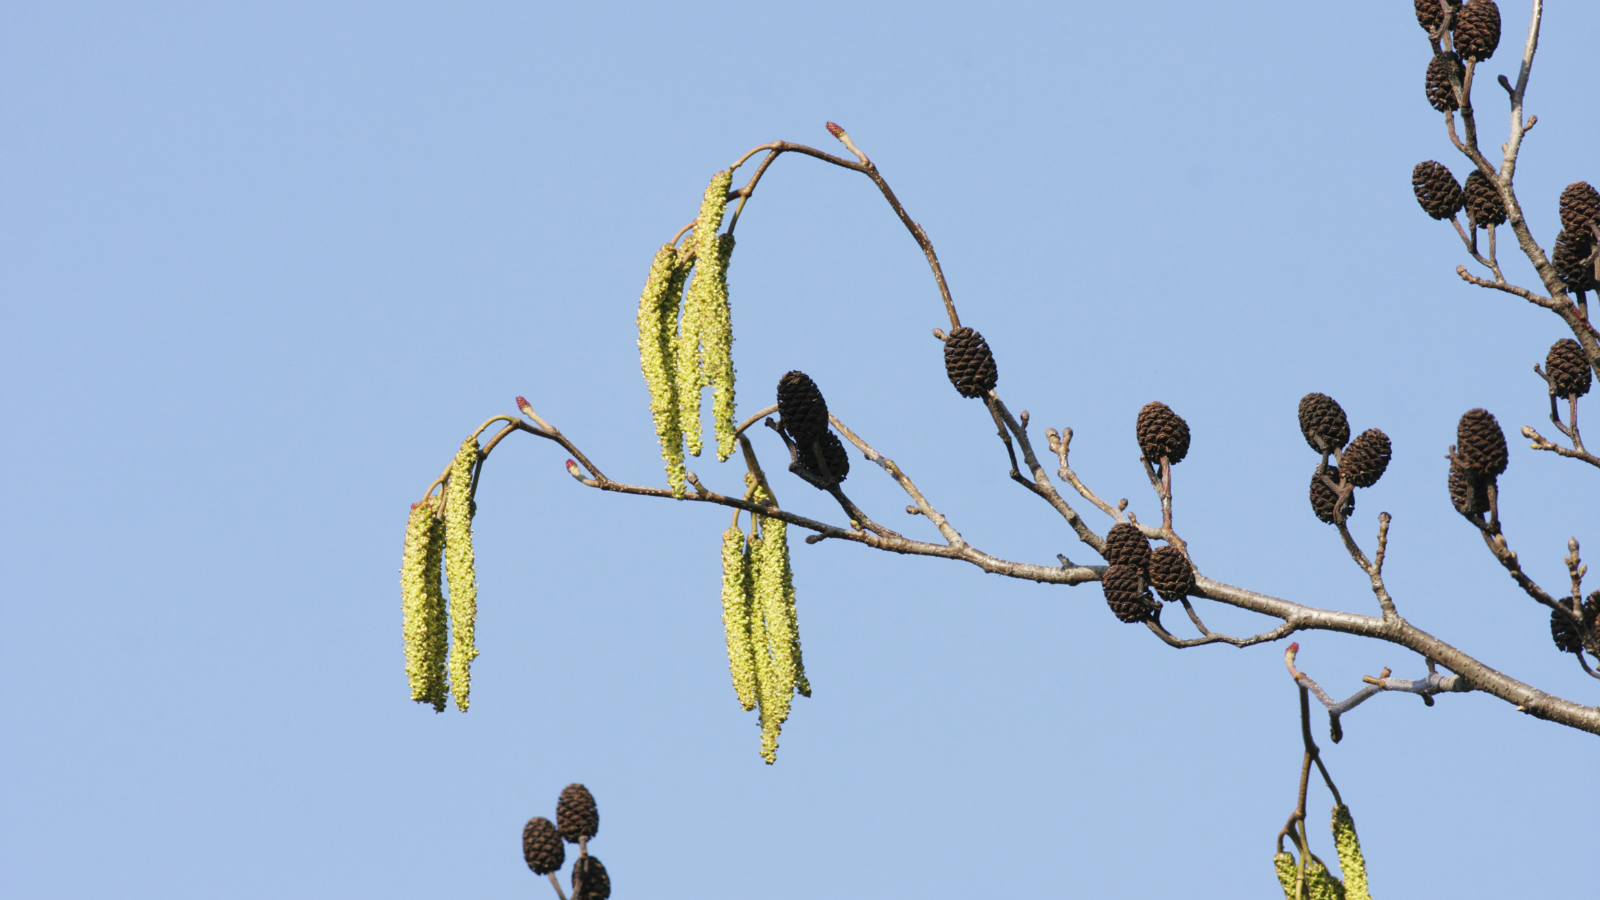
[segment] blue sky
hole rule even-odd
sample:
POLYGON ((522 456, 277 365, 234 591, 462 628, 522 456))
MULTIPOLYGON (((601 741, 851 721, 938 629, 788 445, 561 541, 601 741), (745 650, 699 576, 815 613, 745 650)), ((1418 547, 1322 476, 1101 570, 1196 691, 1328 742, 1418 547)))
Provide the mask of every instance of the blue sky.
MULTIPOLYGON (((1305 507, 1312 456, 1294 423, 1298 397, 1322 390, 1395 441, 1389 474, 1359 496, 1353 530, 1370 547, 1380 509, 1393 513, 1388 581, 1403 616, 1509 674, 1575 701, 1596 702, 1598 688, 1550 645, 1546 614, 1516 590, 1446 501, 1444 454, 1461 411, 1489 407, 1509 431, 1546 419, 1545 389, 1529 369, 1564 332, 1550 314, 1459 282, 1460 242, 1413 202, 1408 173, 1425 158, 1466 173, 1422 91, 1428 47, 1408 4, 1137 4, 233 4, 8 4, 0 44, 0 457, 11 474, 0 634, 14 689, 1 730, 0 892, 17 897, 541 896, 517 838, 571 780, 591 786, 603 817, 596 842, 619 896, 1273 896, 1272 840, 1293 805, 1299 753, 1296 699, 1277 645, 1173 651, 1109 615, 1097 586, 1062 588, 998 580, 961 564, 794 542, 801 630, 814 697, 796 702, 776 767, 761 764, 757 729, 729 688, 716 593, 723 510, 599 494, 570 481, 559 449, 526 438, 495 452, 478 496, 479 644, 471 713, 436 715, 406 699, 396 576, 406 511, 476 424, 524 395, 617 479, 661 479, 634 342, 635 303, 654 249, 693 216, 706 180, 753 145, 783 138, 837 151, 823 121, 842 122, 936 243, 961 314, 997 351, 1001 394, 1038 427, 1071 425, 1077 472, 1148 518, 1159 512, 1137 463, 1133 415, 1156 398, 1188 418, 1194 449, 1177 470, 1177 523, 1207 575, 1317 606, 1374 612, 1364 577, 1305 507)), ((794 156, 775 164, 742 218, 731 278, 742 410, 764 407, 783 371, 807 370, 838 415, 907 471, 971 542, 1011 560, 1093 559, 1047 507, 1010 482, 987 414, 948 387, 929 328, 946 324, 921 255, 866 179, 794 156)), ((1489 696, 1386 696, 1354 712, 1326 758, 1356 816, 1378 897, 1557 895, 1594 844, 1593 738, 1529 719, 1489 696)), ((1548 249, 1564 184, 1599 179, 1592 51, 1600 7, 1556 0, 1548 8, 1517 184, 1531 225, 1548 249)), ((1567 536, 1600 545, 1592 473, 1514 440, 1501 509, 1529 573, 1559 591, 1567 536)), ((1422 662, 1399 648, 1310 633, 1299 662, 1338 696, 1384 666, 1417 678, 1422 662)), ((1528 6, 1506 1, 1503 45, 1477 79, 1484 147, 1504 140, 1505 100, 1491 76, 1514 71, 1528 6)), ((892 483, 857 458, 850 493, 877 519, 923 537, 892 483)), ((826 498, 786 474, 779 495, 795 511, 837 519, 826 498)), ((1202 603, 1211 626, 1244 633, 1257 619, 1202 603)), ((699 460, 707 483, 732 489, 739 472, 699 460)))

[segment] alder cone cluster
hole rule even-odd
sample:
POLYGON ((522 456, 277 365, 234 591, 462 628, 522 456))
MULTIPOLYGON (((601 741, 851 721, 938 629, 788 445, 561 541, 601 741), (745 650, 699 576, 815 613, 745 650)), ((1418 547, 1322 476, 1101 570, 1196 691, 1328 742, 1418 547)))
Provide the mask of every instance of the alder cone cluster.
POLYGON ((997 368, 993 354, 982 335, 974 329, 962 326, 953 329, 947 336, 944 347, 944 353, 947 376, 960 395, 967 398, 980 398, 997 385, 997 368))
POLYGON ((1505 436, 1495 417, 1483 408, 1477 408, 1464 413, 1458 424, 1456 459, 1463 469, 1480 478, 1495 478, 1506 470, 1508 462, 1508 451, 1505 436))
POLYGON ((1595 245, 1592 233, 1564 228, 1557 236, 1551 259, 1552 264, 1570 291, 1588 291, 1596 288, 1593 264, 1588 258, 1595 245))
MULTIPOLYGON (((1325 469, 1314 472, 1310 483, 1309 494, 1310 502, 1314 513, 1319 520, 1325 523, 1332 524, 1336 522, 1335 508, 1338 498, 1337 492, 1324 481, 1324 476, 1338 484, 1342 475, 1338 466, 1330 466, 1325 469)), ((1353 491, 1345 502, 1342 509, 1343 515, 1347 518, 1353 511, 1355 499, 1353 491)))
MULTIPOLYGON (((1442 21, 1441 5, 1439 0, 1414 0, 1414 8, 1419 25, 1425 30, 1431 32, 1437 29, 1442 21)), ((1461 0, 1448 0, 1452 9, 1458 9, 1461 4, 1461 0)))
POLYGON ((819 389, 812 379, 803 372, 794 369, 781 377, 777 389, 777 402, 782 427, 797 441, 818 436, 828 428, 828 412, 826 403, 819 389))
POLYGON ((1449 471, 1448 488, 1452 503, 1456 510, 1464 516, 1472 516, 1484 514, 1489 510, 1487 487, 1488 481, 1476 476, 1453 461, 1449 471))
POLYGON ((1136 420, 1136 436, 1142 455, 1152 463, 1158 463, 1164 456, 1172 465, 1180 462, 1187 454, 1190 444, 1190 430, 1185 421, 1162 402, 1151 402, 1141 409, 1136 420))
POLYGON ((1508 217, 1504 202, 1494 185, 1480 170, 1474 169, 1468 176, 1463 187, 1463 203, 1468 216, 1479 227, 1493 227, 1504 223, 1508 217))
POLYGON ((572 900, 608 900, 611 893, 611 884, 606 869, 597 857, 590 855, 581 857, 575 862, 572 873, 572 900))
POLYGON ((562 838, 555 825, 543 817, 534 817, 528 821, 524 828, 522 842, 525 861, 530 869, 537 875, 546 875, 559 870, 563 865, 565 852, 562 838))
POLYGON ((1149 619, 1154 600, 1149 597, 1144 585, 1143 574, 1137 567, 1113 564, 1107 567, 1102 577, 1102 585, 1108 605, 1119 620, 1125 623, 1134 623, 1149 619))
POLYGON ((1430 217, 1440 220, 1451 218, 1460 208, 1463 200, 1461 187, 1447 167, 1435 161, 1425 161, 1414 167, 1412 180, 1415 196, 1419 204, 1430 217))
POLYGON ((825 477, 822 469, 817 463, 816 454, 813 448, 813 440, 821 445, 822 461, 826 464, 828 481, 832 484, 837 484, 843 481, 848 475, 850 463, 847 451, 839 437, 829 430, 814 439, 797 439, 797 458, 802 467, 808 472, 820 478, 825 477))
POLYGON ((1190 562, 1181 550, 1174 546, 1164 546, 1151 553, 1149 564, 1149 573, 1152 584, 1164 600, 1174 602, 1192 594, 1195 587, 1194 572, 1190 562))
POLYGON ((1136 525, 1125 522, 1119 522, 1108 531, 1105 541, 1105 559, 1112 565, 1128 566, 1142 571, 1148 569, 1151 557, 1151 551, 1148 541, 1136 525))
POLYGON ((1380 479, 1392 457, 1392 448, 1390 440, 1384 432, 1378 429, 1369 429, 1356 438, 1342 454, 1342 471, 1347 482, 1361 488, 1373 486, 1380 479))
POLYGON ((1350 440, 1350 428, 1346 414, 1336 401, 1323 393, 1311 393, 1303 396, 1299 406, 1299 421, 1302 433, 1311 448, 1319 452, 1329 452, 1343 447, 1350 440))
POLYGON ((582 839, 594 838, 597 833, 599 821, 597 807, 593 796, 583 784, 573 783, 563 789, 558 800, 557 811, 557 828, 566 841, 575 843, 582 839))
POLYGON ((1568 185, 1563 191, 1559 199, 1560 221, 1564 230, 1579 232, 1587 232, 1590 223, 1600 222, 1600 192, 1587 182, 1579 181, 1568 185))
MULTIPOLYGON (((1464 67, 1458 55, 1449 51, 1440 51, 1428 64, 1425 80, 1425 91, 1428 102, 1437 111, 1446 112, 1456 109, 1458 105, 1453 82, 1464 80, 1464 67)), ((1433 5, 1437 13, 1437 4, 1433 5)))
POLYGON ((1554 395, 1561 398, 1572 398, 1584 396, 1590 389, 1592 381, 1591 369, 1580 346, 1575 340, 1569 338, 1558 341, 1551 347, 1546 359, 1546 373, 1550 379, 1554 395))
POLYGON ((1472 0, 1456 12, 1454 19, 1453 36, 1455 49, 1466 60, 1483 61, 1491 58, 1497 48, 1501 34, 1501 18, 1497 5, 1491 0, 1472 0))

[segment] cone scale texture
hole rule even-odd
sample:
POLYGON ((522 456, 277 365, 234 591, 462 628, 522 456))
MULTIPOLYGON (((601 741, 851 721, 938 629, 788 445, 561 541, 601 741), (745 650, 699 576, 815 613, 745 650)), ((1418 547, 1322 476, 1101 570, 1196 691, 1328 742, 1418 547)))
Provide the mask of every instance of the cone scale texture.
POLYGON ((1551 258, 1551 263, 1570 291, 1590 291, 1596 289, 1596 284, 1593 261, 1588 260, 1596 242, 1589 233, 1572 230, 1564 230, 1557 235, 1551 258))
POLYGON ((591 793, 583 784, 573 783, 563 789, 559 797, 557 807, 557 828, 565 841, 576 844, 580 839, 592 839, 598 833, 599 817, 596 803, 591 793))
POLYGON ((608 900, 611 893, 611 884, 606 869, 596 856, 581 856, 575 863, 572 872, 572 900, 608 900))
POLYGON ((1463 188, 1463 204, 1469 218, 1477 227, 1493 227, 1504 223, 1507 219, 1507 212, 1504 202, 1494 184, 1479 170, 1475 169, 1468 175, 1463 188))
POLYGON ((1127 566, 1143 571, 1148 568, 1151 557, 1151 550, 1148 542, 1137 526, 1131 523, 1123 522, 1115 524, 1108 532, 1105 539, 1105 558, 1109 564, 1127 566))
POLYGON ((1436 161, 1425 161, 1414 167, 1412 180, 1415 197, 1422 208, 1430 217, 1440 220, 1449 219, 1460 209, 1463 200, 1461 187, 1447 168, 1436 161))
POLYGON ((1341 470, 1349 483, 1361 488, 1370 487, 1380 479, 1390 461, 1392 454, 1391 442, 1385 433, 1377 429, 1369 429, 1356 438, 1343 453, 1341 470))
POLYGON ((1136 420, 1136 437, 1143 457, 1156 465, 1164 456, 1172 465, 1180 462, 1187 454, 1190 444, 1190 430, 1185 421, 1162 402, 1151 402, 1141 409, 1136 420))
MULTIPOLYGON (((1440 0, 1414 0, 1414 9, 1419 25, 1425 30, 1431 32, 1437 29, 1443 20, 1440 0)), ((1459 9, 1462 0, 1449 0, 1449 5, 1454 9, 1459 9)))
POLYGON ((1453 35, 1455 49, 1465 60, 1483 61, 1491 58, 1497 48, 1501 34, 1501 16, 1494 0, 1472 0, 1455 13, 1453 35))
POLYGON ((1463 414, 1458 424, 1456 458, 1462 468, 1481 478, 1493 478, 1503 473, 1508 465, 1508 452, 1505 436, 1494 416, 1485 410, 1478 407, 1463 414))
POLYGON ((1563 398, 1581 397, 1589 391, 1592 383, 1592 372, 1580 346, 1574 339, 1566 338, 1553 344, 1546 358, 1546 374, 1550 378, 1555 396, 1563 398))
POLYGON ((1154 551, 1150 556, 1149 573, 1152 584, 1164 600, 1175 602, 1192 594, 1195 588, 1194 572, 1191 563, 1177 547, 1165 546, 1154 551))
POLYGON ((806 471, 835 485, 845 480, 849 472, 849 457, 845 447, 838 436, 830 430, 822 432, 816 440, 797 440, 797 459, 806 471), (826 477, 822 467, 818 463, 815 447, 818 443, 821 448, 821 460, 826 466, 826 477))
POLYGON ((1439 112, 1446 112, 1458 108, 1454 82, 1460 82, 1464 77, 1464 69, 1458 56, 1454 52, 1444 51, 1435 55, 1428 65, 1425 78, 1425 92, 1429 105, 1439 112))
MULTIPOLYGON (((1309 489, 1310 502, 1314 513, 1319 520, 1328 524, 1334 524, 1336 520, 1335 507, 1338 499, 1337 492, 1327 484, 1325 478, 1332 481, 1336 484, 1340 482, 1341 472, 1337 466, 1330 466, 1324 471, 1315 472, 1312 477, 1309 489)), ((1347 518, 1353 511, 1355 497, 1352 492, 1346 500, 1342 512, 1347 518)))
POLYGON ((529 820, 525 826, 522 839, 524 858, 527 865, 536 875, 547 875, 560 869, 564 862, 565 853, 564 844, 555 826, 545 817, 536 817, 529 820))
POLYGON ((993 354, 982 335, 974 329, 963 326, 952 330, 946 338, 944 352, 947 376, 960 395, 967 398, 980 398, 997 385, 997 368, 993 354))
POLYGON ((1579 181, 1568 185, 1563 191, 1559 199, 1560 221, 1563 229, 1578 232, 1587 231, 1590 222, 1600 222, 1600 192, 1587 182, 1579 181))
POLYGON ((1480 478, 1453 461, 1449 471, 1448 488, 1452 504, 1458 512, 1465 516, 1481 515, 1488 512, 1487 479, 1480 478))
POLYGON ((828 427, 828 409, 820 390, 812 379, 803 372, 795 370, 787 373, 781 378, 777 388, 777 402, 782 426, 796 442, 819 437, 828 427))
POLYGON ((1143 576, 1139 569, 1131 566, 1113 564, 1107 567, 1102 577, 1102 586, 1107 603, 1120 622, 1128 623, 1140 622, 1150 618, 1153 602, 1144 587, 1143 576))
POLYGON ((1346 414, 1337 402, 1327 395, 1319 393, 1311 393, 1303 397, 1299 406, 1299 424, 1304 437, 1311 448, 1319 452, 1330 452, 1343 447, 1350 440, 1350 428, 1346 414))

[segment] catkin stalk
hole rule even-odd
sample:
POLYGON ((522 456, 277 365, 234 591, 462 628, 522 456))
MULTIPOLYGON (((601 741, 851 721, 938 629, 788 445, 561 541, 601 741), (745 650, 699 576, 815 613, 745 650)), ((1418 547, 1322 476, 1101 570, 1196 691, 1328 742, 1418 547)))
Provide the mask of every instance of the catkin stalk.
POLYGON ((403 629, 407 673, 413 701, 432 704, 437 713, 443 710, 449 689, 444 667, 446 655, 447 625, 444 601, 440 586, 440 560, 444 543, 443 524, 435 520, 433 501, 425 500, 412 506, 406 535, 401 572, 403 629))
POLYGON ((1347 900, 1371 900, 1368 885, 1364 859, 1348 806, 1341 804, 1333 808, 1332 829, 1341 869, 1347 900))
POLYGON ((722 595, 723 617, 732 682, 739 702, 744 710, 753 710, 758 702, 754 652, 751 641, 751 582, 750 561, 745 551, 745 536, 736 523, 724 533, 722 553, 723 569, 722 595))
POLYGON ((445 565, 449 589, 449 609, 452 639, 448 664, 449 677, 459 710, 468 710, 470 690, 470 665, 477 655, 475 643, 476 591, 474 557, 471 528, 471 481, 480 450, 475 438, 469 438, 463 443, 453 464, 445 489, 445 565))
POLYGON ((705 192, 692 237, 695 256, 695 273, 685 296, 676 349, 677 377, 680 423, 688 452, 699 457, 702 448, 701 403, 700 389, 712 382, 703 366, 704 356, 703 342, 712 314, 713 296, 712 285, 719 277, 715 273, 721 266, 721 256, 718 236, 726 206, 726 194, 731 181, 731 170, 723 170, 714 175, 705 192))
POLYGON ((675 497, 683 498, 686 487, 676 374, 676 342, 673 330, 676 325, 684 275, 675 246, 667 244, 658 251, 652 263, 640 301, 638 320, 641 366, 651 397, 651 410, 671 489, 675 497))

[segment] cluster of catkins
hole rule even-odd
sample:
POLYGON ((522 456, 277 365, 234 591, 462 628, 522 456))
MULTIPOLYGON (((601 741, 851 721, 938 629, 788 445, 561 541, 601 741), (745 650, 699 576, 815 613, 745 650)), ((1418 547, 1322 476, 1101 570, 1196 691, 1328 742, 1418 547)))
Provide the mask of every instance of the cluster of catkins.
POLYGON ((719 462, 728 459, 736 443, 731 317, 726 275, 734 244, 733 234, 720 234, 732 170, 723 170, 711 179, 690 237, 682 248, 667 243, 656 253, 639 303, 638 322, 642 371, 651 395, 651 409, 673 495, 683 497, 686 487, 685 448, 696 457, 702 452, 701 405, 702 388, 714 387, 713 416, 719 462))
POLYGON ((1303 875, 1300 864, 1291 853, 1281 850, 1274 857, 1275 870, 1288 900, 1370 900, 1364 860, 1349 808, 1341 803, 1333 808, 1331 825, 1343 880, 1336 878, 1323 862, 1307 851, 1303 875), (1299 889, 1301 877, 1305 878, 1303 894, 1299 889))
POLYGON ((473 475, 479 459, 479 445, 474 437, 463 442, 439 494, 412 505, 405 540, 401 570, 403 632, 407 671, 413 700, 443 711, 448 695, 454 693, 457 707, 464 712, 469 706, 471 662, 478 656, 475 644, 476 590, 471 522, 476 509, 472 494, 473 475), (448 579, 448 603, 441 581, 448 579))
POLYGON ((587 843, 597 835, 599 819, 596 803, 591 793, 584 785, 575 783, 567 786, 559 795, 555 823, 544 817, 533 817, 524 826, 522 841, 525 862, 535 874, 549 876, 553 882, 565 859, 564 843, 577 843, 580 847, 580 856, 574 863, 570 876, 571 900, 609 900, 611 885, 607 871, 599 859, 589 854, 587 843))
POLYGON ((1309 497, 1312 510, 1320 521, 1333 524, 1349 516, 1354 508, 1354 488, 1371 487, 1380 479, 1392 457, 1391 441, 1382 430, 1369 429, 1351 441, 1348 419, 1342 407, 1329 396, 1313 392, 1300 400, 1298 415, 1301 431, 1309 447, 1323 455, 1310 481, 1309 497), (1335 465, 1327 465, 1330 456, 1334 459, 1335 465))

